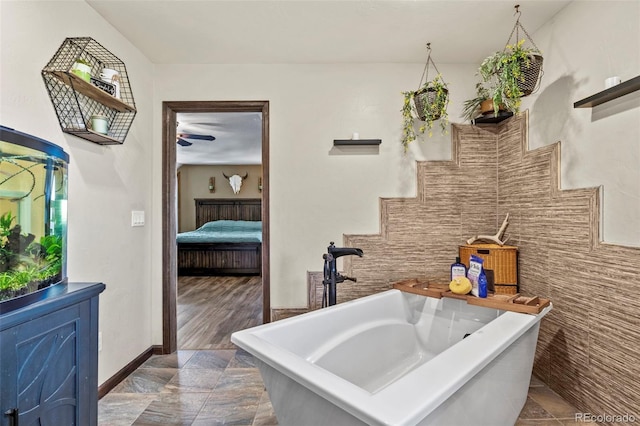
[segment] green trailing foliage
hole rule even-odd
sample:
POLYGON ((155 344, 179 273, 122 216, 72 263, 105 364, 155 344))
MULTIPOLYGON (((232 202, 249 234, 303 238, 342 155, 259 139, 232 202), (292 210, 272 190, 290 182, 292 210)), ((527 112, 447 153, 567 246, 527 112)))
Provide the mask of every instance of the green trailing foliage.
POLYGON ((541 53, 536 49, 522 47, 525 41, 524 38, 513 45, 507 45, 504 50, 496 52, 484 59, 479 68, 479 73, 484 83, 491 83, 490 96, 493 100, 495 114, 497 114, 502 104, 507 110, 517 113, 519 110, 523 93, 520 88, 518 83, 524 81, 525 77, 522 71, 523 66, 526 68, 530 67, 532 55, 541 53))
POLYGON ((433 126, 435 121, 440 120, 440 125, 442 134, 446 134, 449 121, 447 109, 449 97, 447 88, 439 73, 433 80, 427 82, 417 91, 412 91, 402 92, 404 99, 402 110, 402 137, 401 142, 406 152, 410 143, 417 139, 417 134, 414 125, 414 118, 419 117, 423 122, 417 131, 424 134, 426 130, 431 138, 433 126), (415 99, 418 95, 428 99, 423 102, 421 111, 417 111, 415 99), (425 93, 429 93, 428 97, 424 95, 425 93))

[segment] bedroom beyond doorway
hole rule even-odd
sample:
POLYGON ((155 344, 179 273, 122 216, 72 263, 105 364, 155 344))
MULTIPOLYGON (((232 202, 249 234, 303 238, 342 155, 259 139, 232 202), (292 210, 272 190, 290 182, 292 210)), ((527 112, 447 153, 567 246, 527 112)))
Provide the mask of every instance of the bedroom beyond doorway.
MULTIPOLYGON (((254 309, 262 310, 257 316, 261 323, 270 321, 269 276, 269 118, 268 101, 177 101, 163 103, 163 257, 164 261, 163 290, 163 353, 171 353, 184 347, 178 345, 178 326, 182 330, 187 322, 200 324, 199 328, 209 329, 222 340, 214 342, 199 343, 205 345, 215 345, 222 344, 224 334, 220 329, 213 331, 212 322, 217 310, 224 317, 246 322, 244 316, 255 318, 254 309), (233 138, 226 134, 221 123, 203 127, 204 121, 196 121, 199 113, 229 113, 230 118, 240 112, 257 114, 260 118, 258 143, 260 152, 261 172, 259 183, 251 186, 259 187, 262 215, 262 233, 261 272, 259 276, 227 276, 177 277, 178 252, 176 242, 176 235, 179 229, 178 206, 184 206, 197 199, 208 198, 215 199, 230 183, 224 178, 212 175, 196 183, 204 192, 198 195, 189 194, 190 200, 180 200, 181 194, 178 190, 178 151, 199 146, 211 148, 220 141, 233 138), (251 289, 257 289, 260 300, 249 307, 243 298, 239 305, 234 300, 235 309, 228 303, 223 302, 220 295, 215 296, 215 303, 209 305, 200 313, 192 313, 198 320, 183 321, 186 313, 194 306, 180 307, 179 294, 183 294, 181 289, 183 278, 194 278, 188 281, 205 281, 224 292, 225 282, 243 279, 248 282, 255 282, 251 289), (190 122, 191 128, 180 127, 179 118, 185 123, 190 122)), ((242 194, 235 194, 224 197, 242 199, 242 194)), ((198 295, 198 299, 204 299, 207 295, 198 295)), ((228 164, 234 166, 249 166, 241 164, 228 164)), ((197 347, 202 350, 210 346, 197 347)), ((229 295, 236 294, 234 289, 229 295)), ((250 297, 247 292, 241 294, 250 297)))

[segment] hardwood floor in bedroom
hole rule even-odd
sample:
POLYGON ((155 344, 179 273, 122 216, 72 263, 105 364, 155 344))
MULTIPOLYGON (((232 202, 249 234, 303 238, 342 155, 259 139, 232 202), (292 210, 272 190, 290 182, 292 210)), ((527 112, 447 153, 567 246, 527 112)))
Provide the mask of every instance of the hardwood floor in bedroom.
POLYGON ((179 350, 214 349, 236 349, 229 339, 232 332, 262 324, 262 284, 260 276, 232 276, 200 277, 190 276, 188 277, 178 277, 177 322, 178 326, 177 342, 179 350))

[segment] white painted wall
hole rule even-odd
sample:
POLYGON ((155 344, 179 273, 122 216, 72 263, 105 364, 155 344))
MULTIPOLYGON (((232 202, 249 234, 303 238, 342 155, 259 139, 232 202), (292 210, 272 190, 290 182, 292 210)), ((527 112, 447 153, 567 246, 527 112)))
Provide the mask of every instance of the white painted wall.
MULTIPOLYGON (((322 254, 331 240, 341 245, 343 233, 379 233, 379 197, 400 196, 415 197, 415 159, 429 156, 433 158, 450 158, 450 136, 426 138, 423 144, 414 141, 410 155, 405 156, 400 142, 402 91, 416 89, 425 63, 399 65, 388 64, 264 65, 157 65, 155 78, 156 138, 160 136, 161 102, 187 100, 270 100, 270 114, 271 298, 273 307, 306 307, 306 272, 322 270, 322 254), (383 142, 377 155, 340 155, 333 147, 333 139, 349 139, 354 131, 362 138, 380 138, 383 142)), ((452 99, 449 111, 452 120, 457 120, 463 100, 473 95, 475 83, 467 78, 474 75, 476 66, 437 64, 450 88, 452 99)), ((160 193, 161 171, 159 167, 154 170, 154 192, 160 193)), ((153 164, 161 165, 160 155, 158 151, 153 164)), ((162 205, 156 204, 153 209, 159 211, 162 205)))
POLYGON ((594 108, 573 109, 573 103, 605 89, 604 79, 616 75, 624 81, 640 75, 640 0, 627 1, 576 1, 565 8, 532 37, 544 54, 544 78, 539 92, 523 100, 523 108, 530 108, 530 147, 535 148, 561 140, 562 176, 562 189, 603 186, 603 225, 601 235, 605 241, 630 246, 640 247, 640 91, 594 108))
POLYGON ((100 316, 99 327, 103 334, 103 349, 99 355, 99 384, 104 381, 153 344, 151 329, 151 277, 150 237, 155 214, 152 210, 151 176, 152 146, 151 134, 152 120, 152 65, 127 41, 83 1, 60 2, 2 1, 0 5, 0 124, 46 139, 63 147, 70 156, 69 172, 68 235, 68 276, 71 281, 101 281, 107 285, 100 298, 100 316), (124 145, 102 146, 62 133, 40 72, 53 56, 66 37, 90 36, 117 56, 126 64, 138 112, 124 145), (135 228, 130 226, 130 210, 145 210, 147 226, 135 228))

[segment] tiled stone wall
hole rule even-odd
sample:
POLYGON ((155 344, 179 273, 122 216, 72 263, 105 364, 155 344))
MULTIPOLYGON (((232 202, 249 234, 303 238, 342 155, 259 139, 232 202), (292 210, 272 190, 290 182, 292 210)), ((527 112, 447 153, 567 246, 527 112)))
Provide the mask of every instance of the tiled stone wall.
MULTIPOLYGON (((542 321, 534 370, 548 385, 579 409, 597 415, 635 415, 636 420, 640 419, 640 265, 640 249, 601 243, 599 231, 599 189, 560 190, 560 143, 528 151, 528 117, 525 113, 495 126, 454 125, 452 132, 452 160, 418 163, 418 194, 416 198, 380 199, 381 231, 376 235, 344 235, 344 246, 361 248, 365 255, 361 258, 345 256, 344 273, 358 278, 358 283, 341 283, 338 289, 338 303, 388 289, 393 282, 407 278, 445 279, 460 245, 473 234, 495 234, 507 212, 510 216, 506 235, 510 237, 509 244, 519 247, 519 282, 521 293, 551 298, 554 308, 542 321)), ((319 307, 318 295, 322 290, 322 273, 309 273, 310 310, 319 307)))
POLYGON ((597 188, 570 190, 560 190, 560 143, 528 152, 527 135, 527 116, 505 124, 498 139, 498 216, 510 213, 509 233, 512 237, 510 243, 519 247, 520 288, 522 292, 550 297, 555 307, 542 323, 536 357, 535 371, 548 385, 578 408, 594 414, 632 414, 640 421, 640 294, 640 249, 601 243, 599 231, 599 192, 597 188))
POLYGON ((344 268, 348 275, 358 278, 358 283, 341 283, 338 293, 338 302, 388 289, 393 282, 409 278, 421 277, 448 281, 450 267, 458 253, 458 246, 473 234, 494 234, 500 225, 496 213, 497 187, 496 161, 497 136, 493 133, 474 126, 453 126, 452 131, 452 161, 422 162, 418 164, 417 198, 389 198, 380 200, 381 232, 377 235, 345 235, 344 246, 362 248, 365 255, 361 258, 350 256, 344 257, 344 268))

